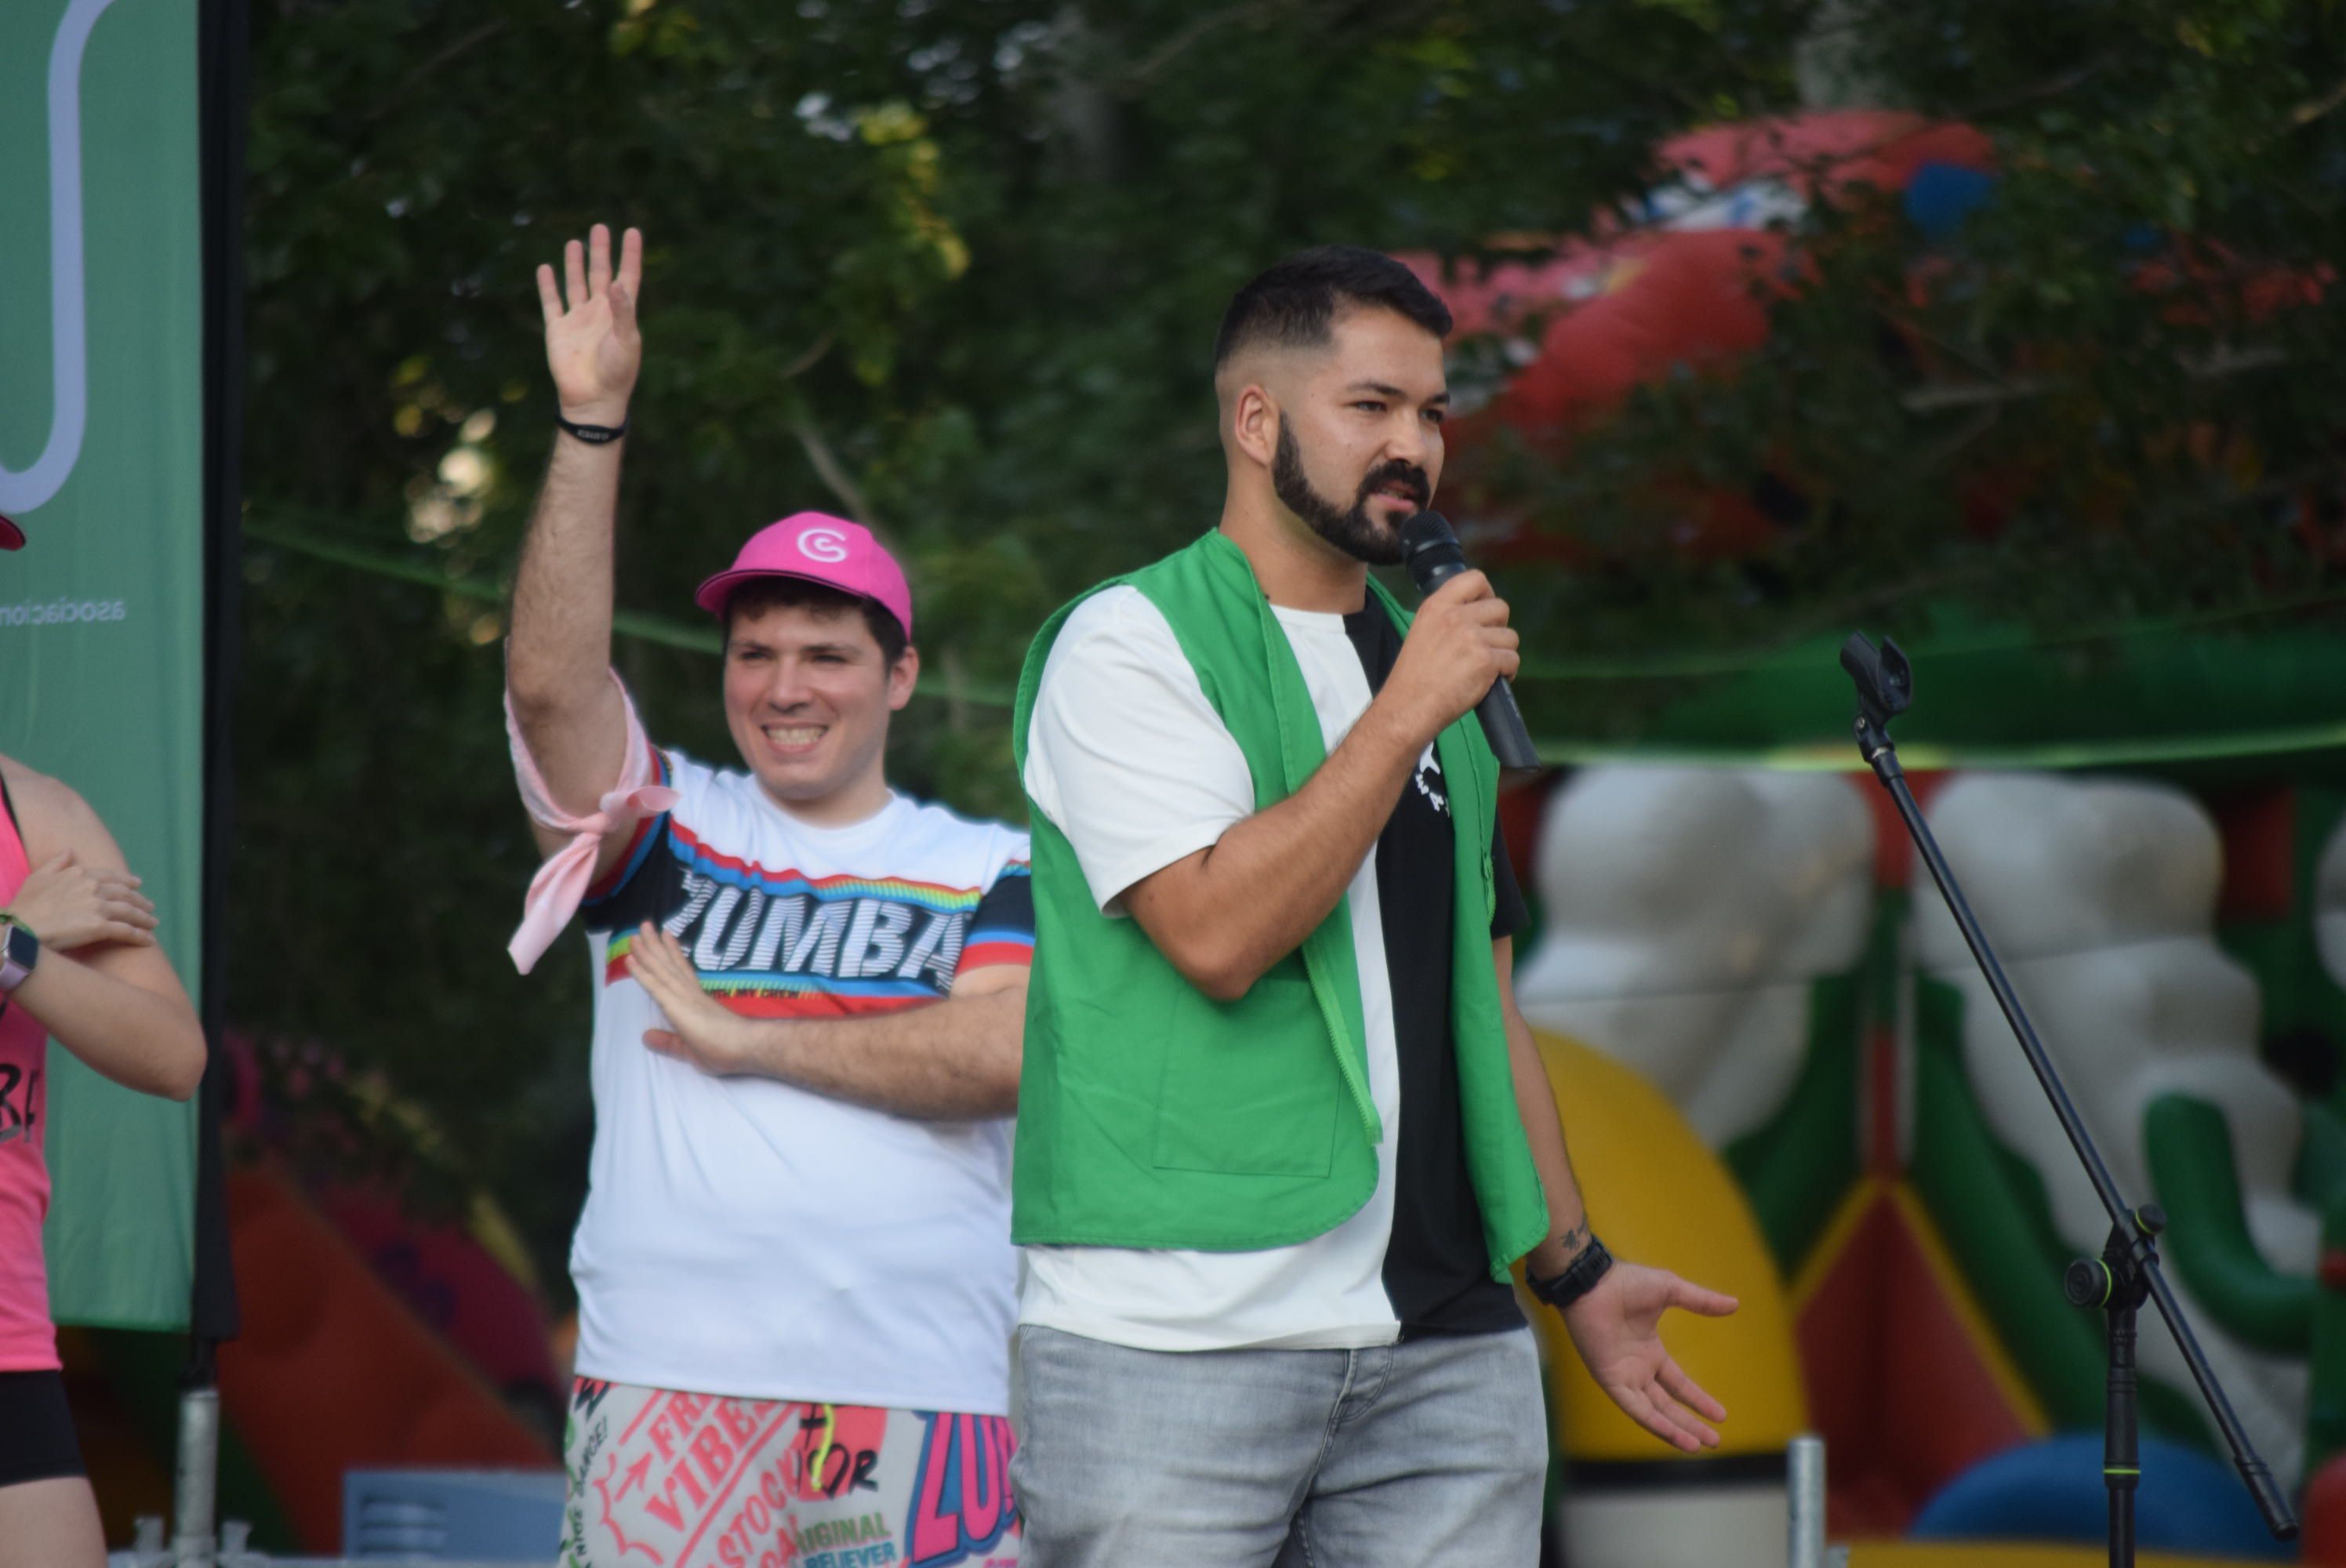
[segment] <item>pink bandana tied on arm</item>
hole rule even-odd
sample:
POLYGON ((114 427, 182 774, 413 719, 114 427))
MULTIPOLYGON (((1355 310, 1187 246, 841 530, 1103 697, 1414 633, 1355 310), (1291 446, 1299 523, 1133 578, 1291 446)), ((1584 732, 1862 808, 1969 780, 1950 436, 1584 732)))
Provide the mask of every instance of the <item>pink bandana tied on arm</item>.
POLYGON ((627 732, 621 772, 615 789, 602 796, 595 813, 571 817, 554 799, 525 744, 508 694, 505 702, 506 727, 517 783, 531 820, 553 832, 572 834, 569 841, 547 858, 536 874, 525 895, 524 915, 507 947, 518 971, 526 975, 575 915, 591 882, 601 843, 607 837, 630 830, 641 819, 671 809, 680 798, 675 789, 656 783, 652 749, 630 697, 615 670, 610 677, 619 687, 627 732))

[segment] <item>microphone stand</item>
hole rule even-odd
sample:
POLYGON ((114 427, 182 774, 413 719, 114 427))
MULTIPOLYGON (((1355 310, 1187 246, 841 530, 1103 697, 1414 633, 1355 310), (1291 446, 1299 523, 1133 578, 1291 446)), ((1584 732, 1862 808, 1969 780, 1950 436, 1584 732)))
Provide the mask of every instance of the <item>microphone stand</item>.
POLYGON ((2064 1294, 2073 1306, 2106 1313, 2107 1332, 2105 1479, 2109 1502, 2108 1545, 2110 1568, 2131 1568, 2135 1561, 2134 1500, 2139 1479, 2136 1364, 2137 1313, 2147 1299, 2165 1320, 2231 1453, 2234 1463, 2275 1539, 2295 1539, 2299 1522, 2266 1465, 2255 1452, 2159 1268, 2155 1239, 2167 1222, 2157 1206, 2127 1204, 1965 901, 1906 782, 1886 726, 1912 702, 1911 665, 1892 640, 1875 647, 1861 632, 1845 642, 1839 659, 1854 682, 1860 708, 1854 729, 1861 752, 1888 791, 2113 1223, 2101 1256, 2072 1261, 2065 1273, 2064 1294))

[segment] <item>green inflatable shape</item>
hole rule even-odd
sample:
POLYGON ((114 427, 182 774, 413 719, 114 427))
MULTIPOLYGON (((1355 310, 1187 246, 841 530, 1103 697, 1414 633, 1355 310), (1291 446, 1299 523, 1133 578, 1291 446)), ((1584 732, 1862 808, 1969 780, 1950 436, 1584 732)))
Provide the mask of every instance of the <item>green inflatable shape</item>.
POLYGON ((2265 1351, 2302 1357, 2310 1348, 2315 1285, 2311 1279, 2283 1275, 2264 1260, 2246 1226, 2229 1126, 2220 1110, 2202 1099, 2168 1094, 2154 1100, 2146 1111, 2146 1142, 2154 1195, 2169 1219, 2165 1251, 2203 1309, 2231 1336, 2265 1351))
POLYGON ((1861 1074, 1863 981, 1859 974, 1817 980, 1811 986, 1808 1047, 1800 1074, 1781 1110, 1762 1126, 1729 1144, 1723 1156, 1749 1197, 1767 1245, 1786 1278, 1792 1276, 1861 1169, 1856 1139, 1861 1074))
MULTIPOLYGON (((2180 622, 2104 628, 2104 636, 2045 637, 2018 627, 1994 626, 1940 604, 1934 630, 1921 636, 1897 616, 1866 629, 1900 638, 1915 665, 1918 702, 1898 728, 1911 768, 1923 748, 2048 753, 2039 766, 2063 754, 2137 750, 2172 762, 2258 754, 2266 778, 2280 757, 2295 756, 2334 782, 2339 729, 2346 724, 2346 642, 2325 626, 2290 623, 2281 616, 2216 627, 2180 622)), ((1813 746, 1854 758, 1850 739, 1851 687, 1836 658, 1845 627, 1785 649, 1622 666, 1578 677, 1535 663, 1516 684, 1535 733, 1561 741, 1606 739, 1648 749, 1753 753, 1813 746), (1612 708, 1645 715, 1633 735, 1576 736, 1568 716, 1588 709, 1591 680, 1609 687, 1612 708), (1632 704, 1621 695, 1641 689, 1646 700, 1632 704)))
MULTIPOLYGON (((2099 1429, 2104 1419, 2106 1358, 2101 1317, 2069 1306, 2062 1291, 2062 1275, 2076 1252, 2056 1233, 2043 1181, 2029 1164, 1998 1142, 1977 1106, 1962 1058, 1964 994, 1945 983, 1917 977, 1912 1180, 1995 1330, 2058 1429, 2099 1429)), ((2147 1426, 2213 1452, 2213 1439, 2194 1397, 2145 1373, 2140 1378, 2141 1414, 2147 1426)), ((2164 1326, 2146 1321, 2140 1333, 2165 1333, 2164 1326)))
MULTIPOLYGON (((2346 1294, 2326 1288, 2316 1291, 2311 1315, 2311 1373, 2306 1435, 2305 1475, 2316 1475, 2325 1461, 2346 1448, 2346 1294)), ((2335 1197, 2325 1206, 2321 1247, 2325 1258, 2346 1253, 2346 1202, 2335 1197)))
POLYGON ((2325 1211, 2346 1196, 2346 1119, 2322 1102, 2300 1101, 2304 1134, 2292 1177, 2292 1193, 2310 1206, 2325 1211))

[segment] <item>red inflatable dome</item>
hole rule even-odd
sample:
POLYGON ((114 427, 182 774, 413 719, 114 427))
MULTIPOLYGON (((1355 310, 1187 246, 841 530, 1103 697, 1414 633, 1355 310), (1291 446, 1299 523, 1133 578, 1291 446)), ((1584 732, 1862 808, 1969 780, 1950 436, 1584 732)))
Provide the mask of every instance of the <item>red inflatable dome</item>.
MULTIPOLYGON (((1786 229, 1818 201, 1837 199, 1859 187, 1902 193, 1926 169, 1942 167, 1984 174, 1994 167, 1991 144, 1976 128, 1884 111, 1839 111, 1708 127, 1668 141, 1657 152, 1668 178, 1617 215, 1601 214, 1593 239, 1565 239, 1540 259, 1446 272, 1436 257, 1403 258, 1448 303, 1455 316, 1453 453, 1470 451, 1500 426, 1514 431, 1537 451, 1558 451, 1573 431, 1604 416, 1637 387, 1684 367, 1698 369, 1746 355, 1766 341, 1770 298, 1797 266, 1786 229)), ((1738 553, 1765 541, 1771 525, 1745 497, 1692 493, 1669 498, 1677 545, 1704 553, 1738 553)), ((1541 540, 1542 553, 1564 553, 1541 540)))

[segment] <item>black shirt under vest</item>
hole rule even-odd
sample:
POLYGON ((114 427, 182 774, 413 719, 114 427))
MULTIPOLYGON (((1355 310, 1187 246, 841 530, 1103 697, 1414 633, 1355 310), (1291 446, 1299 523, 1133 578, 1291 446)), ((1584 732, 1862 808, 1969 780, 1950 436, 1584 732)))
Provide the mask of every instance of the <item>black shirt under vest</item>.
MULTIPOLYGON (((1382 1279, 1403 1334, 1493 1331, 1521 1327, 1525 1320, 1509 1285, 1491 1279, 1481 1212, 1466 1164, 1451 1018, 1454 840, 1446 779, 1430 746, 1416 766, 1375 846, 1377 882, 1397 1051, 1402 1111, 1395 1162, 1394 1212, 1382 1279)), ((1380 690, 1401 652, 1402 635, 1374 602, 1342 618, 1372 692, 1380 690)), ((1517 935, 1528 923, 1528 915, 1494 820, 1492 850, 1497 899, 1492 938, 1517 935)))

